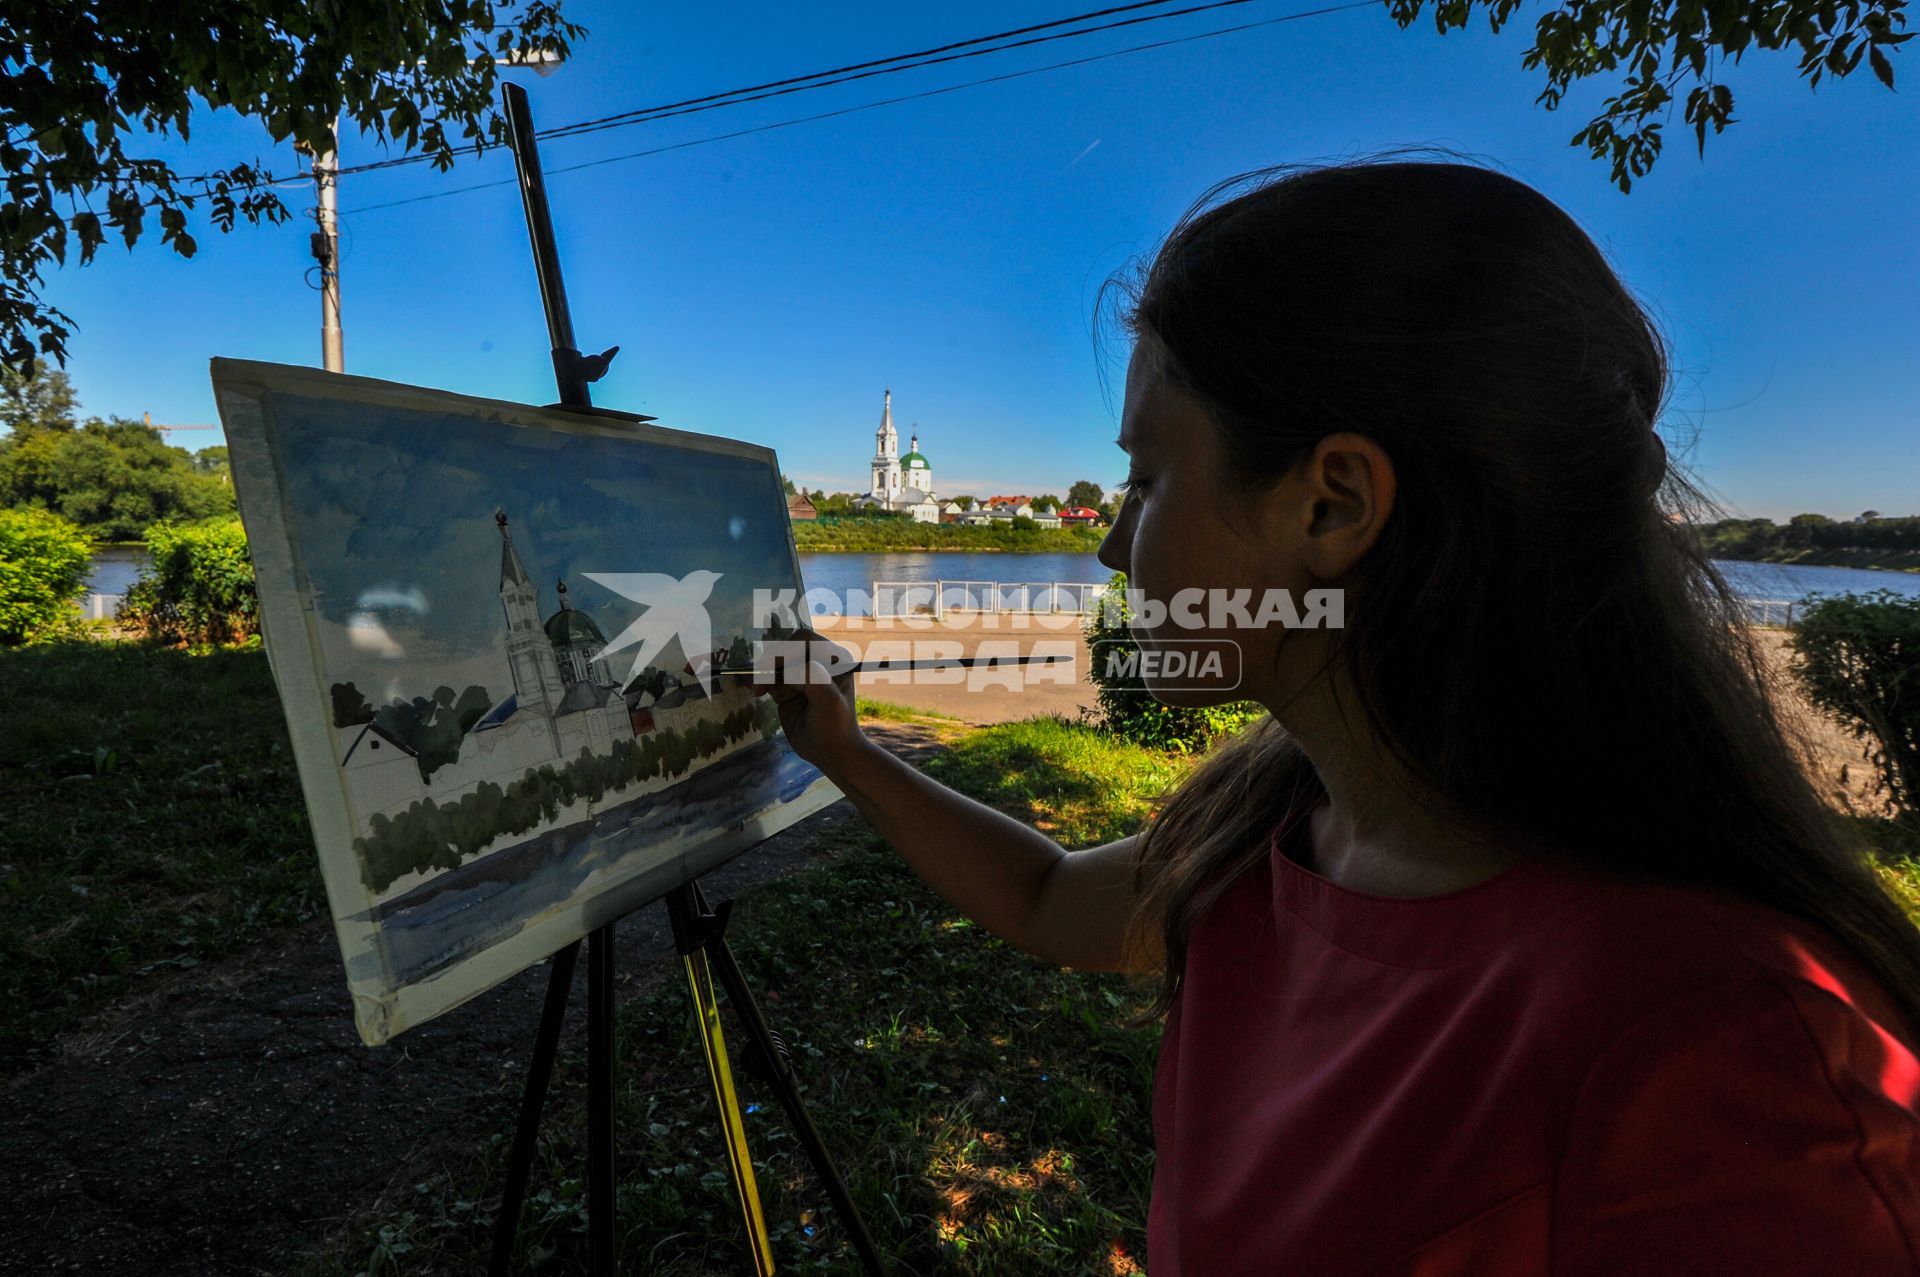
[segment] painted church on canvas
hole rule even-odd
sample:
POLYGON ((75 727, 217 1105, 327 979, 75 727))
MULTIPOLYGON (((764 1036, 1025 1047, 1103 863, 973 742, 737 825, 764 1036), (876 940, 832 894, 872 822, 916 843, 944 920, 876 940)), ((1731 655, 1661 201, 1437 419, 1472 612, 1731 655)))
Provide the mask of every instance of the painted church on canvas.
POLYGON ((428 796, 443 804, 487 781, 503 783, 541 766, 578 758, 583 752, 602 757, 619 745, 658 729, 680 730, 696 719, 749 702, 752 693, 744 688, 719 690, 709 699, 698 683, 699 665, 725 666, 727 651, 700 654, 684 665, 689 679, 623 687, 602 654, 608 642, 591 616, 571 606, 565 581, 557 582, 558 609, 542 619, 537 588, 514 545, 506 512, 495 513, 501 539, 499 595, 504 613, 503 657, 511 675, 512 692, 491 706, 466 733, 455 760, 432 769, 429 781, 415 751, 375 719, 357 728, 339 762, 360 818, 394 814, 428 796))

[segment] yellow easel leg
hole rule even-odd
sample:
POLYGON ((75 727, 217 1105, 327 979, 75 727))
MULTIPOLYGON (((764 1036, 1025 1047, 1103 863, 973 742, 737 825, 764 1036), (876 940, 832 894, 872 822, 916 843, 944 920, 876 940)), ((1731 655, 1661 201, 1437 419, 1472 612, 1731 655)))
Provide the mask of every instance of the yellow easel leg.
POLYGON ((771 1277, 775 1270, 768 1231, 745 1136, 743 1113, 734 1085, 708 962, 704 951, 697 950, 683 958, 700 1028, 700 1033, 723 1129, 736 1193, 746 1223, 757 1275, 771 1277))

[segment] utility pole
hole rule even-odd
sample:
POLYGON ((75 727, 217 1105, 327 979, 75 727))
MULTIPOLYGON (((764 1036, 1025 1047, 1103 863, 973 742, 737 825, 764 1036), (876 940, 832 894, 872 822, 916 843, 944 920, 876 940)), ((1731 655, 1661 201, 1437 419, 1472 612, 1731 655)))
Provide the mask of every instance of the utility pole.
MULTIPOLYGON (((344 340, 341 320, 340 269, 337 208, 338 146, 341 122, 336 118, 334 130, 335 148, 314 157, 312 167, 317 199, 316 217, 318 228, 310 236, 310 248, 321 278, 323 369, 344 373, 344 340)), ((564 60, 560 55, 541 49, 528 54, 515 49, 496 61, 505 66, 527 66, 543 78, 552 74, 564 60)))
MULTIPOLYGON (((313 169, 317 189, 319 229, 314 236, 314 252, 321 273, 323 366, 327 371, 344 372, 344 354, 340 291, 337 208, 337 150, 331 149, 316 160, 313 169)), ((335 134, 337 144, 338 126, 336 121, 335 134)))
MULTIPOLYGON (((316 155, 302 143, 297 148, 312 156, 311 170, 315 183, 317 229, 310 234, 310 251, 321 279, 323 369, 344 373, 344 348, 341 322, 337 201, 338 158, 336 148, 316 155)), ((335 138, 337 147, 339 125, 336 119, 335 138)))

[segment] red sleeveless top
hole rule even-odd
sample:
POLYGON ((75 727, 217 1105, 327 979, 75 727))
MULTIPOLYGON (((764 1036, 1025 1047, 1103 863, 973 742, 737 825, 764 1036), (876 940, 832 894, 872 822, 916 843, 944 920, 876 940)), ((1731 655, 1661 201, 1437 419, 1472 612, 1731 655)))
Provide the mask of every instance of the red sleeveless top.
POLYGON ((1468 889, 1430 897, 1383 897, 1345 889, 1288 858, 1276 833, 1272 855, 1237 881, 1196 928, 1159 1057, 1153 1101, 1157 1157, 1148 1229, 1150 1277, 1228 1277, 1237 1273, 1364 1277, 1920 1274, 1920 1062, 1882 988, 1823 931, 1732 895, 1529 861, 1468 889))

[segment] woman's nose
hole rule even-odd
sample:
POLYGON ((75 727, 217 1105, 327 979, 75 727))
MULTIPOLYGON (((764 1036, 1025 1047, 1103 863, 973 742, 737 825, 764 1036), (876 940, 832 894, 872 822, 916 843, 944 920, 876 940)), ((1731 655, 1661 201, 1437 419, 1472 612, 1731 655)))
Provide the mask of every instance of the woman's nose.
POLYGON ((1120 519, 1116 519, 1101 543, 1096 553, 1096 560, 1113 572, 1127 572, 1129 565, 1127 548, 1122 538, 1122 524, 1120 519))

